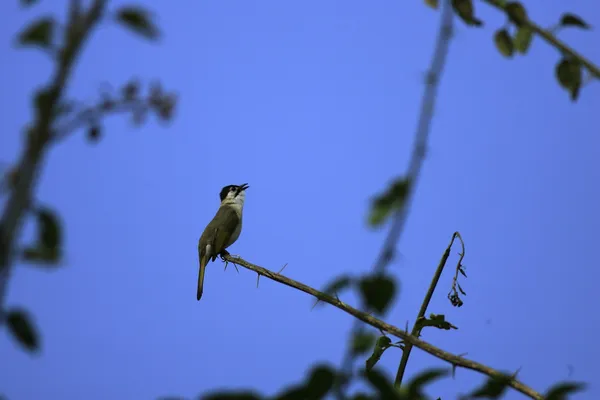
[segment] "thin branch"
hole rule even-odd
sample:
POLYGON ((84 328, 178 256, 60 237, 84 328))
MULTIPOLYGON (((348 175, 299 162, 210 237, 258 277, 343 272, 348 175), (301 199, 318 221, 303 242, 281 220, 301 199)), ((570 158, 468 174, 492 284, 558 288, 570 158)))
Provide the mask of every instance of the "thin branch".
MULTIPOLYGON (((410 184, 404 201, 393 217, 392 225, 379 255, 373 268, 376 273, 384 271, 393 259, 396 247, 401 237, 412 201, 413 195, 419 179, 425 158, 427 144, 429 140, 430 128, 433 117, 437 95, 453 32, 453 12, 448 0, 443 2, 440 26, 432 60, 427 76, 412 152, 407 174, 410 184)), ((348 349, 342 362, 343 369, 349 372, 351 370, 353 358, 350 349, 348 349)), ((361 321, 355 321, 352 331, 355 335, 361 328, 361 321)))
MULTIPOLYGON (((551 33, 530 20, 528 20, 523 23, 552 46, 559 50, 564 54, 568 55, 578 60, 581 64, 587 68, 589 72, 597 78, 600 79, 600 68, 583 56, 574 50, 551 33)), ((506 6, 508 2, 497 0, 482 0, 486 3, 506 13, 506 6)))
MULTIPOLYGON (((355 308, 354 308, 332 296, 294 280, 238 258, 227 255, 225 260, 255 272, 267 278, 306 293, 343 311, 355 317, 355 318, 380 330, 396 337, 403 341, 453 365, 479 372, 490 377, 506 377, 506 374, 480 363, 452 354, 419 339, 399 328, 391 325, 355 308)), ((542 400, 543 396, 528 386, 513 378, 509 380, 508 385, 523 394, 533 399, 542 400)))
POLYGON ((78 14, 79 1, 72 0, 70 7, 69 19, 64 48, 59 52, 58 65, 47 91, 47 98, 36 116, 35 126, 28 137, 26 145, 18 163, 17 172, 18 179, 15 186, 11 192, 0 220, 0 325, 4 324, 4 301, 12 263, 14 242, 18 235, 23 218, 39 173, 40 168, 50 139, 51 125, 55 108, 61 98, 68 79, 83 44, 102 15, 107 0, 95 0, 83 18, 78 14))
MULTIPOLYGON (((465 251, 464 243, 459 233, 455 232, 452 236, 451 240, 440 261, 428 290, 426 294, 410 334, 415 337, 420 337, 421 330, 423 326, 416 322, 425 317, 426 312, 444 268, 448 258, 455 239, 458 238, 461 242, 463 256, 465 251)), ((403 351, 402 356, 395 379, 395 386, 400 387, 409 357, 413 346, 409 343, 407 343, 403 351)))

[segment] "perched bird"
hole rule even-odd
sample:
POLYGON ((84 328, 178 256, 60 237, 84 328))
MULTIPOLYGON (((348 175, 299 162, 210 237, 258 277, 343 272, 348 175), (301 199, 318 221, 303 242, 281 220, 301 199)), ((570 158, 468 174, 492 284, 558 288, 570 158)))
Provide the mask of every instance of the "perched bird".
POLYGON ((199 240, 198 248, 199 260, 199 273, 197 291, 197 300, 201 299, 203 291, 203 284, 206 266, 209 261, 214 261, 219 256, 230 254, 225 250, 234 243, 238 238, 241 232, 242 226, 242 215, 245 198, 245 190, 250 187, 246 184, 241 185, 230 185, 223 187, 220 193, 221 204, 216 214, 210 223, 206 227, 199 240))

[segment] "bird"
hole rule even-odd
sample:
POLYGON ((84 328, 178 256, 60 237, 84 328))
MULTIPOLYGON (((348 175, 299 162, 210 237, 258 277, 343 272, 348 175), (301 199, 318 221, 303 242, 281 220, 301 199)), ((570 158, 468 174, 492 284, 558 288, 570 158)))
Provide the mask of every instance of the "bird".
POLYGON ((197 293, 197 301, 201 299, 203 292, 203 285, 206 266, 209 261, 214 261, 219 256, 223 257, 229 254, 226 249, 234 243, 239 238, 242 227, 242 217, 245 198, 245 192, 249 187, 247 183, 240 185, 229 185, 222 188, 220 192, 220 206, 216 214, 204 230, 198 242, 199 270, 197 293))

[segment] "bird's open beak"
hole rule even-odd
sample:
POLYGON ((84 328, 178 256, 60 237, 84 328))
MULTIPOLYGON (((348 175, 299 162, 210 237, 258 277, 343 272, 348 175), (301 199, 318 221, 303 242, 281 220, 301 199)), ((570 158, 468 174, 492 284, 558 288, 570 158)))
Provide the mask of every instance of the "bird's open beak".
POLYGON ((249 185, 246 183, 245 183, 241 185, 240 184, 239 189, 240 191, 244 191, 249 188, 249 185))

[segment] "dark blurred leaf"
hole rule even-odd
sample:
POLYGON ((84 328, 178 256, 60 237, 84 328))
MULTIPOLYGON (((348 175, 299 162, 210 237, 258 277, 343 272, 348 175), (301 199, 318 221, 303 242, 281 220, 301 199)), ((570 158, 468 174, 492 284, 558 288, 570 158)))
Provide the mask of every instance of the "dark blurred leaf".
POLYGON ((53 249, 60 247, 62 243, 62 235, 60 223, 54 212, 46 208, 41 208, 37 210, 37 215, 39 226, 39 235, 40 243, 44 248, 53 249))
POLYGON ((18 34, 18 43, 22 46, 38 46, 45 49, 49 48, 52 43, 54 31, 54 26, 55 22, 53 18, 49 17, 44 17, 34 22, 23 30, 22 32, 18 34))
POLYGON ((579 17, 573 14, 569 13, 565 13, 562 17, 560 23, 560 25, 565 26, 571 26, 578 27, 584 29, 590 29, 590 26, 584 21, 579 17))
POLYGON ((467 25, 474 26, 478 27, 483 25, 482 21, 475 17, 474 13, 474 9, 472 0, 452 0, 452 5, 455 12, 467 25))
POLYGON ((574 382, 562 382, 555 385, 550 388, 545 396, 545 400, 568 400, 567 394, 568 395, 585 390, 586 386, 584 383, 574 382))
POLYGON ((411 181, 403 178, 395 180, 385 192, 379 195, 373 200, 369 218, 369 224, 373 226, 378 226, 384 223, 393 211, 403 206, 410 189, 411 181))
POLYGON ((391 346, 391 341, 389 337, 381 335, 375 344, 374 349, 372 354, 366 361, 366 365, 365 367, 367 371, 370 371, 376 364, 379 361, 385 350, 391 346))
POLYGON ((118 9, 116 16, 116 19, 126 27, 150 40, 158 39, 159 33, 158 29, 152 21, 152 19, 148 11, 141 7, 129 6, 125 6, 118 9))
POLYGON ((529 48, 533 38, 533 31, 527 26, 523 26, 518 29, 515 36, 513 40, 514 49, 522 54, 526 54, 529 48))
POLYGON ((439 7, 439 0, 425 0, 426 5, 434 9, 438 9, 439 7))
POLYGON ((309 398, 307 390, 305 386, 295 386, 285 389, 282 393, 275 396, 274 400, 305 400, 309 398))
POLYGON ((327 285, 323 291, 323 292, 333 296, 337 295, 341 291, 347 288, 354 283, 354 279, 348 275, 342 275, 337 278, 332 282, 327 285))
POLYGON ((94 124, 89 127, 88 126, 87 135, 88 141, 92 143, 97 143, 101 137, 101 129, 99 125, 94 124))
POLYGON ((457 283, 457 286, 461 294, 465 295, 466 297, 466 292, 464 291, 460 285, 460 284, 457 283))
POLYGON ((260 400, 264 399, 264 397, 255 393, 251 391, 239 391, 237 392, 226 392, 210 394, 205 396, 199 397, 203 400, 260 400))
POLYGON ((7 319, 7 324, 10 332, 23 347, 30 351, 37 351, 39 348, 39 342, 37 333, 35 328, 31 322, 28 314, 24 310, 18 309, 13 309, 8 312, 7 319))
POLYGON ((480 398, 499 399, 504 393, 508 387, 508 385, 512 379, 512 376, 504 375, 499 377, 492 377, 488 378, 486 382, 480 387, 474 390, 471 394, 466 397, 466 399, 480 398))
POLYGON ((424 327, 435 327, 443 330, 458 329, 457 327, 445 320, 445 315, 430 314, 430 318, 421 318, 417 320, 417 325, 421 329, 424 327))
POLYGON ((361 355, 366 353, 371 350, 374 345, 376 340, 375 338, 375 334, 371 332, 359 331, 352 336, 352 343, 351 350, 354 355, 361 355))
POLYGON ((318 365, 312 369, 311 373, 306 386, 306 390, 308 395, 308 398, 317 400, 325 397, 333 387, 335 378, 335 371, 330 367, 323 365, 318 365))
POLYGON ((390 276, 380 275, 375 276, 368 276, 360 280, 360 290, 363 301, 369 308, 380 314, 384 313, 384 312, 391 303, 395 295, 396 291, 395 281, 390 276))
POLYGON ((380 371, 374 369, 369 371, 365 371, 364 375, 367 381, 378 391, 379 395, 378 399, 392 400, 396 399, 401 400, 401 397, 397 390, 393 387, 393 382, 388 378, 380 371))
POLYGON ((425 397, 424 390, 426 385, 431 383, 447 375, 450 372, 446 369, 429 369, 420 374, 415 377, 407 384, 405 389, 408 394, 408 398, 412 399, 423 398, 425 397))
POLYGON ((33 97, 33 104, 35 112, 39 115, 41 111, 50 105, 50 94, 49 89, 43 88, 36 91, 33 97))
POLYGON ((571 99, 575 102, 577 100, 582 81, 582 71, 581 64, 575 59, 565 57, 557 64, 555 72, 560 85, 565 89, 569 91, 571 99))
POLYGON ((28 247, 23 250, 22 256, 24 261, 28 262, 35 263, 39 266, 56 267, 58 262, 60 261, 61 255, 59 248, 54 248, 50 249, 39 245, 36 247, 28 247))
POLYGON ((356 393, 352 398, 352 400, 376 400, 374 397, 370 396, 367 394, 359 392, 360 393, 356 393))
POLYGON ((39 0, 20 0, 20 3, 23 8, 26 8, 35 5, 38 1, 39 0))
POLYGON ((524 7, 521 3, 517 2, 510 2, 505 7, 507 14, 510 20, 516 25, 520 28, 527 20, 527 15, 526 11, 524 7))
POLYGON ((510 59, 513 55, 513 42, 507 30, 505 29, 500 29, 495 33, 494 37, 494 41, 497 48, 502 55, 510 59))

